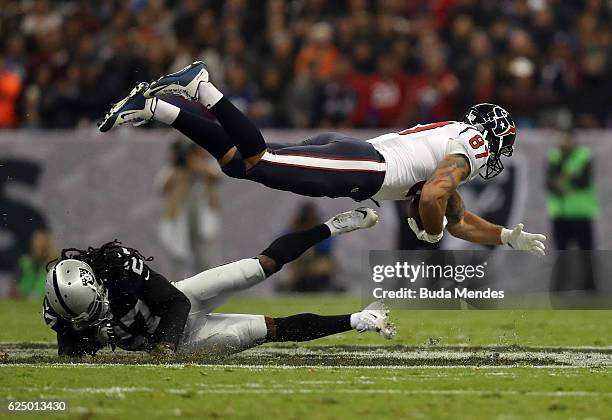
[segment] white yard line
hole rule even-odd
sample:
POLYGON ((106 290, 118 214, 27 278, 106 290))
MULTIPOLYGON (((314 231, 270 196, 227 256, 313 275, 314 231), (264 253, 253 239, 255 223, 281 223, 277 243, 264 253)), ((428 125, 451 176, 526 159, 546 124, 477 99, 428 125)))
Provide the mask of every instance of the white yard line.
POLYGON ((145 362, 150 361, 145 354, 130 360, 126 352, 117 352, 114 356, 107 351, 102 355, 116 358, 112 363, 94 364, 95 359, 85 359, 83 363, 18 363, 30 356, 40 356, 47 360, 55 360, 51 349, 44 350, 8 349, 9 363, 0 364, 0 368, 13 366, 32 367, 93 367, 100 368, 122 366, 137 366, 158 368, 184 368, 189 366, 210 368, 261 369, 415 369, 431 368, 435 369, 466 368, 491 369, 521 367, 546 368, 612 368, 612 353, 606 350, 594 351, 592 347, 584 351, 556 350, 497 349, 493 347, 478 349, 450 348, 410 348, 402 349, 383 347, 368 347, 351 350, 344 348, 290 347, 264 347, 246 351, 237 355, 227 358, 223 364, 207 363, 204 356, 195 357, 202 363, 193 363, 182 360, 166 365, 145 362), (366 365, 360 366, 359 361, 363 361, 366 365), (120 363, 123 357, 126 363, 120 363))
POLYGON ((255 388, 238 386, 221 388, 212 386, 208 389, 195 389, 181 388, 157 389, 146 387, 120 387, 98 388, 85 387, 81 388, 41 387, 7 388, 0 390, 14 392, 24 391, 38 393, 43 399, 68 394, 102 394, 107 396, 120 397, 132 393, 157 393, 162 392, 177 395, 195 394, 199 395, 216 394, 308 394, 364 394, 427 395, 470 396, 485 396, 490 395, 513 396, 557 397, 612 397, 612 392, 586 391, 522 391, 508 390, 430 389, 404 390, 392 388, 385 388, 359 389, 338 387, 321 389, 313 388, 292 388, 285 385, 281 387, 269 387, 255 388), (54 392, 53 396, 44 394, 49 391, 54 392))
POLYGON ((462 365, 425 365, 421 366, 409 365, 337 365, 333 366, 311 365, 301 365, 297 366, 283 365, 239 364, 203 364, 195 363, 183 364, 179 363, 175 364, 133 364, 111 363, 98 364, 90 363, 53 363, 47 364, 25 363, 23 364, 0 364, 0 368, 47 368, 51 369, 58 368, 79 368, 100 369, 121 367, 157 369, 165 369, 203 368, 220 370, 227 369, 265 370, 291 370, 304 369, 323 370, 346 369, 363 369, 368 370, 375 369, 407 370, 430 369, 462 369, 483 370, 506 369, 524 368, 529 369, 561 369, 565 370, 570 369, 603 369, 610 370, 612 366, 599 367, 566 365, 538 365, 532 366, 523 364, 470 366, 462 365))

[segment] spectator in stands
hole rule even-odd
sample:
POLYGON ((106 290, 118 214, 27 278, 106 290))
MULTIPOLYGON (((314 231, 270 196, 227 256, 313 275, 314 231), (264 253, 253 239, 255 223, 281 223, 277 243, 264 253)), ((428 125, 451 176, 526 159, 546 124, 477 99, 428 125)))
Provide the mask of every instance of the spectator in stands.
POLYGON ((17 108, 17 101, 22 89, 22 77, 18 69, 13 66, 0 55, 0 128, 13 128, 18 126, 19 120, 17 108))
POLYGON ((320 90, 319 102, 315 109, 319 112, 316 117, 320 127, 330 128, 337 127, 342 127, 346 128, 351 126, 351 117, 355 109, 357 102, 357 93, 354 86, 353 81, 354 74, 351 63, 346 57, 340 56, 330 79, 323 83, 320 90))
POLYGON ((49 230, 37 230, 33 232, 30 241, 30 249, 29 253, 22 256, 18 259, 17 266, 15 272, 15 292, 16 296, 28 298, 40 298, 44 296, 45 292, 46 267, 47 263, 57 257, 58 254, 52 242, 49 230))
POLYGON ((203 271, 221 263, 221 258, 218 239, 221 230, 220 219, 220 200, 217 186, 220 176, 218 167, 205 150, 191 143, 180 139, 172 144, 170 164, 159 173, 156 182, 164 197, 163 212, 159 227, 159 239, 172 264, 171 278, 178 279, 196 272, 203 271))
POLYGON ((456 112, 456 103, 460 85, 460 81, 456 76, 447 66, 443 51, 439 47, 428 51, 424 58, 424 72, 414 78, 411 87, 411 96, 413 99, 413 119, 422 122, 451 120, 455 118, 456 112))
POLYGON ((312 26, 309 32, 306 44, 298 54, 296 58, 295 70, 298 75, 308 70, 312 66, 314 66, 316 76, 324 80, 329 78, 333 72, 336 64, 337 56, 337 51, 332 42, 333 38, 333 32, 332 27, 327 23, 321 22, 312 26))
POLYGON ((287 116, 291 126, 297 128, 306 128, 311 127, 315 124, 317 111, 316 109, 319 87, 319 82, 316 73, 316 68, 313 63, 306 70, 297 75, 287 90, 285 103, 289 105, 287 111, 287 116))
POLYGON ((287 124, 285 120, 286 116, 283 104, 285 87, 283 83, 282 75, 282 71, 274 66, 266 66, 260 74, 259 87, 259 93, 258 97, 250 107, 250 118, 261 128, 282 126, 287 124))
POLYGON ((402 127, 406 122, 408 102, 408 77, 399 66, 398 62, 392 54, 383 54, 377 59, 376 73, 369 77, 363 78, 358 85, 358 103, 352 118, 355 125, 362 127, 402 127))
POLYGON ((272 40, 271 51, 267 56, 265 60, 269 66, 275 67, 279 71, 281 72, 281 78, 282 84, 285 88, 293 78, 293 38, 285 32, 279 32, 274 35, 272 40))
POLYGON ((280 0, 250 1, 151 0, 130 2, 107 2, 22 0, 5 2, 0 22, 0 127, 67 128, 91 123, 113 98, 121 97, 137 82, 179 69, 195 59, 205 59, 218 86, 230 86, 224 76, 231 73, 234 63, 244 63, 251 83, 267 84, 253 112, 264 126, 309 128, 329 125, 329 115, 316 109, 328 84, 341 60, 348 59, 353 70, 349 82, 361 99, 368 85, 376 82, 385 102, 392 99, 391 83, 378 81, 391 56, 405 75, 400 89, 411 93, 407 111, 393 116, 374 108, 358 115, 355 125, 374 127, 408 126, 414 123, 457 117, 473 100, 494 100, 511 109, 521 127, 543 125, 573 111, 577 127, 612 127, 612 82, 608 75, 612 66, 611 3, 602 1, 510 0, 502 2, 477 0, 431 2, 381 1, 314 1, 288 2, 280 0), (276 80, 278 75, 265 76, 270 67, 280 73, 280 84, 276 80), (278 117, 279 108, 285 116, 278 117))
POLYGON ((250 106, 257 98, 258 93, 257 88, 249 79, 249 73, 245 64, 240 61, 236 61, 227 67, 227 71, 225 81, 224 95, 241 111, 246 114, 250 114, 250 106))

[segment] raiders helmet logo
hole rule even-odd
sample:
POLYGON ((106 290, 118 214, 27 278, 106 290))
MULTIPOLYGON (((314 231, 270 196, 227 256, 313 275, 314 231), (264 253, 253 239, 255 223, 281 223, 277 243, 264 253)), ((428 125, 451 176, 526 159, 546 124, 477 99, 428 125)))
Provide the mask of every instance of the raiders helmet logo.
POLYGON ((92 274, 87 270, 83 268, 79 268, 79 275, 82 282, 83 286, 92 285, 94 284, 94 279, 92 274))

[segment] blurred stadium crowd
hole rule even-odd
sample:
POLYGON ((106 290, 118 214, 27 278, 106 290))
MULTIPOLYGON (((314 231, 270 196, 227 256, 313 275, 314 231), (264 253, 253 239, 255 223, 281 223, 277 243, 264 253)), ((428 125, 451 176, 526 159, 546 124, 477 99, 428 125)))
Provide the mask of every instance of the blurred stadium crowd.
POLYGON ((0 127, 69 128, 98 120, 109 104, 125 95, 137 81, 153 79, 170 70, 176 70, 199 58, 208 63, 214 82, 222 86, 226 95, 261 127, 404 127, 412 123, 457 118, 469 103, 495 100, 510 109, 521 127, 558 125, 572 117, 577 127, 611 127, 612 59, 611 1, 604 0, 335 0, 146 0, 96 1, 0 0, 0 127))

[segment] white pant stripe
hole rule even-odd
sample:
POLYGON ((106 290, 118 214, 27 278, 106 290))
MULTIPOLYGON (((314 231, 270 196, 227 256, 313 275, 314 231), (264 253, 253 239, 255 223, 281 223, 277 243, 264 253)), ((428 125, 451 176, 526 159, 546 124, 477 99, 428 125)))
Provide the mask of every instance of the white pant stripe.
POLYGON ((359 171, 382 172, 386 171, 386 164, 383 162, 379 162, 368 160, 356 160, 326 157, 315 157, 302 155, 276 154, 266 152, 260 160, 274 164, 329 170, 350 171, 359 171))

